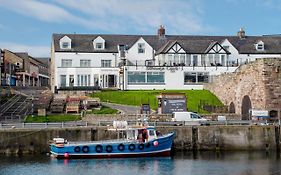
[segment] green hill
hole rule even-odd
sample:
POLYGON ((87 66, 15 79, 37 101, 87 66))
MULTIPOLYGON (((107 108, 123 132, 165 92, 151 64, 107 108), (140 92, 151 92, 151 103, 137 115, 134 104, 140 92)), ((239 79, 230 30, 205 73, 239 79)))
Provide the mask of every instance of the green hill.
POLYGON ((187 106, 189 111, 192 111, 200 113, 207 113, 207 111, 206 111, 201 108, 203 103, 212 106, 221 106, 223 105, 221 101, 213 94, 210 92, 206 90, 146 90, 144 91, 103 91, 94 93, 90 96, 94 97, 98 97, 103 102, 108 102, 113 103, 130 105, 139 106, 144 103, 149 103, 152 109, 155 110, 157 109, 157 100, 156 96, 160 94, 161 93, 185 93, 187 98, 187 106))

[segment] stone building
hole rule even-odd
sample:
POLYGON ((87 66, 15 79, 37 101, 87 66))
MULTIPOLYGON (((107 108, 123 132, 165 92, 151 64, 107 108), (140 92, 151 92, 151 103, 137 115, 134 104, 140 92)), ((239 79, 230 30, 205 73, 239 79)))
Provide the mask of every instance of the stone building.
POLYGON ((233 73, 226 73, 221 75, 217 77, 213 83, 207 84, 206 83, 205 88, 209 90, 215 94, 224 104, 229 106, 229 111, 232 113, 242 114, 242 119, 248 119, 249 115, 249 111, 252 109, 263 110, 268 110, 270 115, 277 118, 278 111, 281 111, 281 58, 267 58, 265 59, 259 59, 254 62, 241 66, 233 73))

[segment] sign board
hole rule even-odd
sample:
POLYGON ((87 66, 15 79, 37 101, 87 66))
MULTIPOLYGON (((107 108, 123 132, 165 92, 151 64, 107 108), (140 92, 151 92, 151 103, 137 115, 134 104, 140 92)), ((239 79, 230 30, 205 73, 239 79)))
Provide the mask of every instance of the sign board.
POLYGON ((252 116, 269 116, 269 112, 266 110, 252 110, 252 116))
POLYGON ((169 98, 164 98, 162 102, 163 106, 163 113, 165 114, 169 114, 175 112, 179 112, 186 111, 186 99, 184 98, 178 98, 172 99, 174 98, 167 99, 169 98))
POLYGON ((150 105, 148 104, 142 104, 141 109, 141 114, 150 114, 150 105))

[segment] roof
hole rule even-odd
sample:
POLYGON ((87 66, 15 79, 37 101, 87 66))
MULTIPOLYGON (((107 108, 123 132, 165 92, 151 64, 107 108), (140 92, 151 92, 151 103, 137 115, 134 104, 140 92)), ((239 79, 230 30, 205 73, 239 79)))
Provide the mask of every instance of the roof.
POLYGON ((129 48, 133 46, 138 39, 142 37, 156 52, 156 54, 166 53, 170 47, 177 42, 187 53, 202 54, 214 43, 220 43, 226 39, 238 50, 240 54, 281 54, 281 36, 246 36, 246 38, 241 39, 237 36, 211 36, 189 35, 167 35, 163 38, 164 37, 159 38, 158 35, 122 35, 86 34, 53 34, 53 40, 55 52, 74 52, 97 53, 118 53, 118 45, 127 45, 129 48), (69 50, 61 49, 59 44, 59 40, 65 36, 68 36, 72 41, 72 48, 69 50), (93 40, 100 36, 105 40, 105 50, 95 50, 93 46, 93 40), (264 51, 257 51, 255 48, 255 44, 259 41, 263 41, 265 46, 264 51))

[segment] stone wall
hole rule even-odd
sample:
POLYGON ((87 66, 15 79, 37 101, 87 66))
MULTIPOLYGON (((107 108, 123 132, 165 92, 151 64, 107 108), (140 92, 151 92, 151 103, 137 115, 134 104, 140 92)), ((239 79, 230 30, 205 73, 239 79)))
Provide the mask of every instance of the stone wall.
MULTIPOLYGON (((276 126, 166 126, 156 128, 162 133, 176 132, 176 136, 174 142, 174 146, 175 150, 274 150, 279 149, 280 137, 280 127, 276 126)), ((49 141, 56 137, 62 137, 68 140, 75 141, 87 141, 100 140, 113 139, 117 136, 116 132, 108 131, 106 127, 99 127, 95 128, 87 127, 88 128, 50 129, 37 130, 23 129, 9 129, 0 131, 0 153, 10 154, 29 153, 44 153, 49 152, 49 141)))
POLYGON ((241 114, 242 110, 242 102, 244 97, 247 96, 250 98, 251 104, 252 109, 281 109, 281 58, 268 58, 264 59, 258 59, 257 61, 241 66, 233 73, 227 73, 216 77, 214 83, 206 84, 204 88, 209 90, 215 94, 224 104, 229 106, 233 106, 236 114, 241 114))

